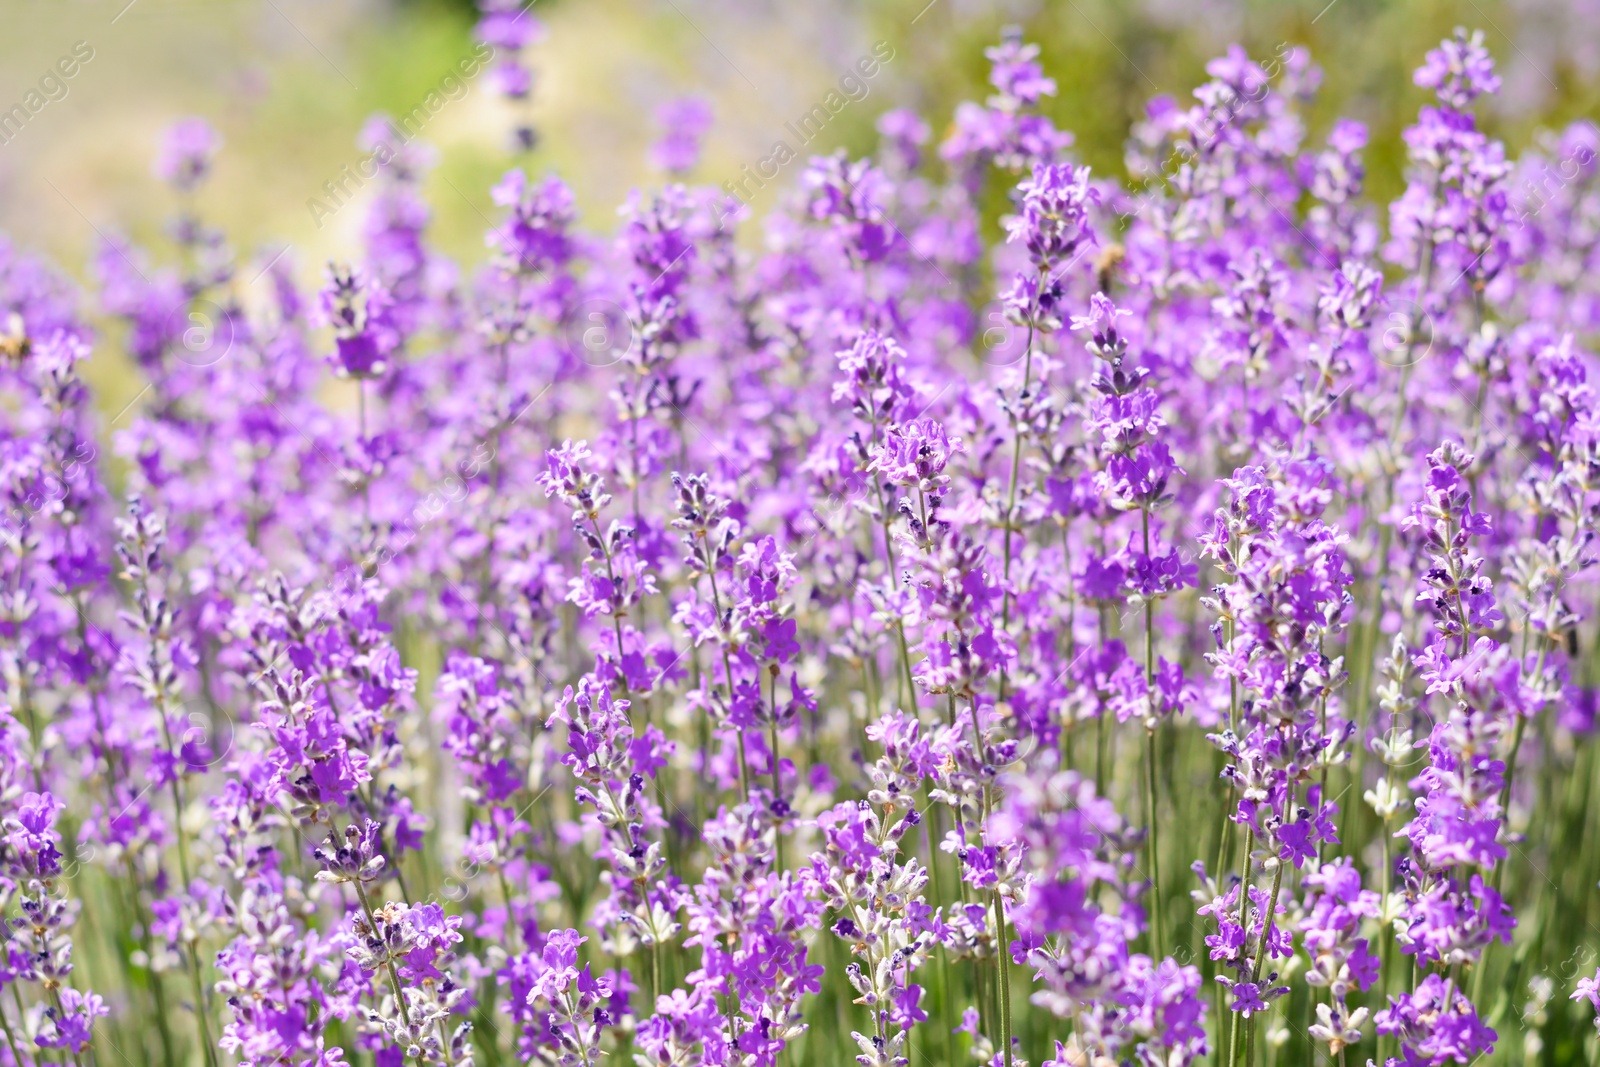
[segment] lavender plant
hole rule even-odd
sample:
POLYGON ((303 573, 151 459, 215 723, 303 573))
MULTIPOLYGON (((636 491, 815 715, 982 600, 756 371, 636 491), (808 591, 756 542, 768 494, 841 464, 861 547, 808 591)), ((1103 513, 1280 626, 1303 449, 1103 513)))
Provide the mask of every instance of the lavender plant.
MULTIPOLYGON (((666 184, 631 195, 611 236, 585 228, 566 184, 512 167, 494 187, 487 262, 465 271, 430 244, 422 146, 390 147, 382 119, 361 133, 382 171, 359 242, 312 295, 286 260, 245 265, 202 210, 220 139, 199 119, 176 126, 155 167, 176 198, 169 248, 109 237, 95 261, 95 311, 45 265, 0 243, 1 486, 0 653, 0 1066, 307 1067, 954 1065, 1017 1067, 1594 1062, 1600 863, 1595 843, 1600 423, 1592 384, 1600 316, 1598 130, 1580 121, 1514 160, 1471 110, 1500 84, 1482 37, 1461 32, 1427 55, 1415 81, 1437 97, 1405 132, 1408 186, 1386 212, 1363 193, 1365 128, 1349 119, 1308 135, 1319 72, 1302 49, 1216 58, 1189 105, 1158 98, 1130 134, 1128 183, 1092 172, 1039 105, 1055 88, 1036 48, 1010 30, 989 53, 995 96, 959 106, 935 152, 931 116, 884 114, 877 153, 815 157, 759 228, 726 189, 696 184, 707 105, 671 104, 653 159, 666 184), (125 426, 101 425, 78 369, 97 344, 124 346, 149 388, 125 426), (1534 206, 1514 183, 1558 154, 1575 175, 1534 206), (259 275, 271 295, 247 301, 239 278, 259 275)), ((531 149, 532 15, 495 0, 479 26, 520 154, 531 149)))

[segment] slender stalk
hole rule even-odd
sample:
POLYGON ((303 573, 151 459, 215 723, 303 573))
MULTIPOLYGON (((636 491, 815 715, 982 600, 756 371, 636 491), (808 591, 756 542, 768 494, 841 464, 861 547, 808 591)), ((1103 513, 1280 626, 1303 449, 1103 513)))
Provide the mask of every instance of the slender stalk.
POLYGON ((17 1042, 9 1022, 4 1013, 3 1006, 0 1006, 0 1028, 2 1028, 11 1052, 13 1063, 18 1067, 24 1067, 24 1061, 19 1052, 17 1042))
MULTIPOLYGON (((1525 732, 1527 716, 1518 715, 1514 729, 1512 747, 1506 763, 1505 777, 1499 796, 1499 808, 1502 819, 1507 819, 1507 805, 1514 778, 1517 758, 1525 732)), ((1474 1003, 1481 1003, 1490 954, 1494 944, 1492 939, 1483 949, 1475 968, 1472 998, 1474 1003)), ((1493 887, 1498 894, 1502 886, 1505 870, 1509 863, 1509 855, 1495 866, 1492 881, 1493 887)), ((1536 674, 1542 671, 1545 652, 1542 648, 1536 674)))
POLYGON ((642 528, 642 521, 640 505, 640 496, 638 424, 641 416, 637 410, 630 410, 630 466, 629 479, 634 526, 636 530, 642 528))
POLYGON ((516 943, 520 944, 523 939, 521 927, 515 922, 512 898, 510 887, 506 879, 503 866, 497 864, 495 872, 505 911, 507 928, 513 932, 516 943))
MULTIPOLYGON (((1153 600, 1147 598, 1144 607, 1146 701, 1148 700, 1145 761, 1145 784, 1148 830, 1147 839, 1152 888, 1150 907, 1153 955, 1158 960, 1163 958, 1165 939, 1159 858, 1159 823, 1157 809, 1157 722, 1154 687, 1154 641, 1153 600)), ((1147 558, 1150 551, 1149 513, 1148 509, 1141 511, 1143 551, 1147 558)))
POLYGON ((1231 1020, 1231 1039, 1229 1043, 1229 1049, 1228 1062, 1230 1066, 1238 1064, 1241 1059, 1241 1045, 1243 1040, 1244 1032, 1248 1020, 1240 1012, 1230 1012, 1231 1020))
POLYGON ((1105 787, 1105 770, 1107 741, 1106 716, 1105 710, 1101 708, 1096 716, 1095 737, 1096 748, 1095 761, 1095 782, 1097 795, 1104 795, 1105 787))
MULTIPOLYGON (((1013 412, 1013 447, 1008 484, 1006 509, 1004 514, 1003 549, 1004 576, 1006 580, 1002 600, 1002 615, 1003 627, 1009 627, 1010 594, 1009 580, 1013 557, 1012 535, 1015 525, 1015 508, 1023 441, 1020 420, 1017 414, 1013 412)), ((1033 327, 1030 323, 1028 328, 1024 366, 1024 374, 1019 400, 1026 397, 1031 383, 1031 366, 1033 327)), ((1006 687, 1005 678, 1002 674, 1001 685, 1001 700, 1005 697, 1006 687)))
POLYGON ((995 917, 998 941, 997 948, 997 970, 999 975, 1001 1030, 1005 1067, 1012 1067, 1013 1059, 1011 1036, 1012 1027, 1010 1006, 1009 969, 1007 954, 1008 926, 1000 893, 997 888, 992 894, 992 901, 995 917))
MULTIPOLYGON (((1388 827, 1387 817, 1380 821, 1380 835, 1382 839, 1383 859, 1382 882, 1382 906, 1386 914, 1391 887, 1393 863, 1391 854, 1392 840, 1388 827)), ((1380 993, 1387 990, 1394 937, 1392 931, 1386 928, 1380 930, 1380 993)), ((1390 1044, 1388 1035, 1378 1034, 1377 1043, 1380 1063, 1387 1063, 1385 1047, 1390 1044)), ((1385 783, 1389 781, 1389 771, 1386 766, 1385 783)))
POLYGON ((1281 887, 1285 861, 1280 858, 1276 866, 1273 882, 1266 909, 1263 914, 1263 929, 1252 969, 1252 982, 1259 981, 1261 971, 1267 952, 1267 944, 1270 938, 1275 915, 1275 909, 1281 887))
POLYGON ((163 977, 151 965, 153 958, 153 939, 148 918, 144 916, 138 899, 139 890, 131 858, 127 859, 127 873, 134 900, 134 906, 143 934, 143 948, 155 1011, 155 1020, 167 1067, 176 1067, 177 1061, 172 1034, 168 1022, 163 977))
MULTIPOLYGON (((620 588, 616 578, 612 556, 607 541, 598 521, 598 514, 591 513, 589 518, 597 540, 601 547, 608 578, 613 590, 620 588)), ((617 644, 617 654, 619 658, 623 656, 625 650, 620 617, 614 609, 610 612, 617 644)), ((628 691, 626 676, 619 671, 617 675, 622 692, 625 696, 628 691)), ((720 606, 718 612, 719 628, 721 623, 720 606)), ((728 681, 731 698, 731 674, 728 681)), ((715 578, 712 574, 712 583, 715 590, 715 578)))
POLYGON ((1146 729, 1145 775, 1146 801, 1149 828, 1148 839, 1152 886, 1151 906, 1153 957, 1158 960, 1164 958, 1165 937, 1159 861, 1156 772, 1157 750, 1157 732, 1153 729, 1146 729))
MULTIPOLYGON (((940 1000, 941 1028, 945 1031, 946 1059, 951 1064, 957 1063, 952 1012, 953 1006, 948 954, 942 939, 938 946, 940 971, 940 1000)), ((935 900, 944 901, 940 882, 938 856, 933 824, 939 812, 935 807, 923 824, 929 850, 928 867, 935 900)))
MULTIPOLYGON (((898 572, 891 534, 892 519, 884 498, 882 483, 874 470, 871 475, 878 512, 881 518, 888 575, 891 581, 896 581, 898 572)), ((892 625, 895 631, 901 670, 897 679, 897 687, 902 679, 906 687, 902 701, 905 706, 914 706, 916 701, 916 689, 911 670, 909 647, 905 637, 903 622, 897 619, 892 625)), ((875 448, 878 444, 879 430, 875 414, 872 423, 872 443, 875 448)))
MULTIPOLYGON (((744 801, 748 804, 750 792, 747 751, 743 728, 737 728, 739 767, 741 790, 744 801)), ((718 632, 722 634, 723 618, 719 589, 715 575, 715 561, 711 560, 707 553, 708 575, 718 622, 718 632)), ((726 640, 719 642, 724 666, 724 682, 730 707, 732 700, 732 677, 731 660, 726 640)), ((621 638, 619 625, 618 631, 619 651, 621 638)))
MULTIPOLYGON (((367 435, 366 378, 357 377, 358 397, 358 434, 364 448, 367 435)), ((362 481, 362 500, 364 525, 363 539, 370 533, 372 524, 371 516, 370 477, 363 476, 362 481)))
MULTIPOLYGON (((1239 912, 1238 921, 1241 928, 1248 936, 1250 892, 1252 877, 1254 838, 1253 828, 1249 828, 1247 834, 1246 859, 1243 876, 1240 886, 1239 912)), ((1239 1061, 1242 1032, 1247 1021, 1240 1013, 1233 1012, 1233 1039, 1230 1043, 1229 1065, 1236 1065, 1239 1061)))
POLYGON ((444 1018, 440 1017, 436 1022, 437 1031, 440 1042, 440 1056, 442 1061, 447 1067, 451 1062, 449 1054, 450 1048, 450 1042, 447 1031, 444 1018))
MULTIPOLYGON (((208 1008, 198 951, 197 941, 188 945, 189 967, 195 1002, 195 1018, 202 1055, 207 1067, 216 1067, 216 1053, 209 1035, 208 1008)), ((182 893, 188 894, 191 883, 186 831, 183 825, 185 808, 179 772, 175 769, 168 783, 174 811, 174 833, 178 854, 182 893)), ((157 709, 167 750, 176 762, 180 755, 171 734, 167 703, 164 694, 157 699, 157 709)))
MULTIPOLYGON (((401 1017, 408 1028, 410 1024, 409 1013, 395 966, 392 959, 385 959, 385 966, 401 1017)), ((376 931, 376 920, 364 889, 358 878, 351 883, 355 886, 358 898, 370 928, 376 931)))
POLYGON ((769 671, 770 692, 769 697, 769 740, 774 813, 777 823, 774 828, 775 836, 775 870, 781 872, 785 868, 784 845, 782 827, 782 819, 778 817, 779 806, 782 802, 782 795, 780 775, 779 744, 776 699, 776 666, 769 671))
POLYGON ((661 996, 664 992, 662 983, 661 970, 660 938, 652 933, 651 953, 652 991, 655 997, 661 996))
MULTIPOLYGON (((1393 527, 1385 523, 1380 529, 1369 602, 1361 617, 1366 620, 1358 635, 1353 634, 1351 643, 1359 650, 1353 664, 1353 722, 1359 732, 1367 728, 1375 664, 1374 659, 1380 630, 1383 587, 1388 576, 1393 527)), ((1394 451, 1398 451, 1400 434, 1408 412, 1408 387, 1414 365, 1412 357, 1417 339, 1409 332, 1415 324, 1408 324, 1396 408, 1389 428, 1388 439, 1394 451)), ((1419 265, 1416 304, 1421 308, 1431 287, 1434 260, 1434 242, 1431 234, 1423 246, 1419 265)), ((1385 475, 1381 480, 1385 490, 1385 504, 1373 514, 1381 515, 1389 511, 1394 503, 1396 465, 1392 461, 1385 464, 1385 475)), ((1352 775, 1358 793, 1364 785, 1366 744, 1356 744, 1352 775)), ((1348 822, 1362 819, 1361 804, 1352 804, 1347 809, 1348 822)))
MULTIPOLYGON (((1280 856, 1276 866, 1272 887, 1262 920, 1263 928, 1252 968, 1251 983, 1258 983, 1265 958, 1275 916, 1275 911, 1281 887, 1285 862, 1280 856)), ((1245 1067, 1250 1067, 1253 1062, 1254 1040, 1253 1017, 1247 1026, 1245 1067)), ((1291 818, 1294 812, 1296 783, 1291 781, 1285 809, 1285 816, 1291 818)))
POLYGON ((207 1002, 201 974, 201 964, 195 944, 190 944, 189 949, 191 979, 195 1000, 195 1010, 200 1040, 205 1061, 209 1067, 216 1067, 217 1057, 209 1033, 207 1002))

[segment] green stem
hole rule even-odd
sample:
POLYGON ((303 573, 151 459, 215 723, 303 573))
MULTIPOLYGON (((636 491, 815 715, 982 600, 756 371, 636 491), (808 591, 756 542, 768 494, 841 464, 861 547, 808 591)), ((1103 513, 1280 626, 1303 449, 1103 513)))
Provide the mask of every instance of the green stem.
MULTIPOLYGON (((1012 536, 1015 526, 1015 508, 1024 436, 1018 411, 1013 410, 1012 417, 1014 436, 1003 530, 1003 571, 1005 579, 1002 601, 1002 629, 1009 629, 1010 595, 1010 573, 1013 559, 1012 536)), ((1031 383, 1031 364, 1033 329, 1031 323, 1028 328, 1023 381, 1018 400, 1023 401, 1031 383)), ((1008 689, 1007 673, 1002 669, 999 684, 999 699, 1005 701, 1008 689)), ((1009 1063, 1009 1048, 1007 1054, 1009 1063)))
MULTIPOLYGON (((939 946, 940 976, 940 999, 941 1029, 945 1030, 947 1063, 953 1064, 957 1062, 954 1037, 955 1029, 952 1013, 953 1007, 948 954, 944 944, 941 940, 939 946)), ((937 817, 937 809, 934 809, 923 823, 929 851, 928 865, 935 901, 944 900, 940 883, 938 856, 933 824, 937 817)))
MULTIPOLYGON (((395 966, 392 959, 385 959, 385 966, 401 1017, 409 1029, 410 1024, 409 1013, 395 966)), ((357 879, 352 883, 355 887, 359 901, 366 916, 369 925, 375 933, 377 927, 376 920, 361 882, 357 879)))
POLYGON ((1159 866, 1159 850, 1156 783, 1157 735, 1155 730, 1150 729, 1146 731, 1145 779, 1147 814, 1149 825, 1149 857, 1151 866, 1152 894, 1150 913, 1152 918, 1153 956, 1158 961, 1164 958, 1165 937, 1159 866))
MULTIPOLYGON (((1517 757, 1525 732, 1527 716, 1518 715, 1514 729, 1512 747, 1507 761, 1505 777, 1499 796, 1499 807, 1502 819, 1509 825, 1507 804, 1514 777, 1517 757)), ((1494 944, 1492 940, 1485 945, 1475 968, 1472 999, 1475 1004, 1480 1004, 1491 951, 1494 944)), ((1501 890, 1505 870, 1509 863, 1509 855, 1495 866, 1492 881, 1496 894, 1501 890)), ((1542 670, 1545 653, 1541 649, 1539 665, 1536 669, 1536 674, 1542 670)))
POLYGON ((440 1017, 436 1022, 437 1030, 440 1042, 440 1057, 445 1067, 449 1067, 450 1061, 449 1053, 450 1049, 450 1042, 444 1018, 440 1017))
MULTIPOLYGON (((1392 840, 1389 832, 1387 817, 1380 819, 1380 835, 1382 839, 1383 860, 1382 881, 1382 908, 1386 915, 1392 886, 1392 840)), ((1394 935, 1385 920, 1384 928, 1380 929, 1380 993, 1387 993, 1394 935)), ((1390 1043, 1388 1035, 1379 1034, 1377 1038, 1378 1063, 1387 1063, 1385 1047, 1390 1043)), ((1389 782, 1389 773, 1386 767, 1384 782, 1389 782)), ((1386 797, 1389 790, 1385 789, 1386 797)))
POLYGON ((769 697, 769 740, 775 826, 774 825, 776 872, 783 872, 785 865, 782 820, 778 813, 782 795, 781 789, 776 698, 776 666, 769 673, 770 688, 769 697))
POLYGON ((13 1063, 18 1067, 24 1067, 24 1062, 19 1052, 17 1043, 11 1027, 2 1007, 0 1007, 0 1026, 3 1030, 12 1055, 13 1063))
MULTIPOLYGON (((1285 861, 1280 857, 1276 865, 1272 887, 1267 905, 1262 917, 1263 929, 1256 953, 1251 976, 1252 983, 1259 983, 1262 967, 1266 957, 1278 899, 1281 887, 1285 861)), ((1255 1030, 1252 1016, 1247 1022, 1245 1066, 1252 1067, 1253 1062, 1255 1030)), ((1291 780, 1285 811, 1286 820, 1293 817, 1295 804, 1295 783, 1291 780)), ((1248 939, 1248 928, 1245 935, 1248 939)))
MULTIPOLYGON (((1238 922, 1242 930, 1248 932, 1250 891, 1252 880, 1254 837, 1253 827, 1247 830, 1246 860, 1240 890, 1238 922)), ((1246 1021, 1240 1013, 1233 1012, 1233 1039, 1230 1045, 1229 1065, 1236 1065, 1239 1061, 1240 1045, 1246 1021)))
POLYGON ((1011 1021, 1008 960, 1006 943, 1008 926, 1000 893, 997 889, 991 894, 997 930, 997 969, 999 974, 1001 1031, 1005 1067, 1012 1067, 1013 1057, 1011 1038, 1011 1021))
MULTIPOLYGON (((1153 600, 1147 599, 1144 606, 1146 699, 1148 703, 1146 736, 1145 783, 1148 829, 1148 854, 1151 872, 1152 955, 1159 961, 1163 956, 1165 941, 1159 858, 1159 840, 1156 777, 1157 773, 1156 712, 1154 688, 1154 643, 1153 600)), ((1143 551, 1147 559, 1150 552, 1150 512, 1146 509, 1141 512, 1143 551)))
POLYGON ((191 979, 195 998, 195 1010, 200 1040, 206 1064, 210 1067, 217 1067, 216 1051, 211 1042, 209 1031, 207 1001, 201 975, 201 965, 195 944, 189 944, 189 950, 191 979))
MULTIPOLYGON (((882 483, 873 471, 873 487, 883 532, 888 576, 892 584, 897 580, 897 567, 891 533, 892 519, 884 499, 882 483)), ((897 678, 897 688, 902 680, 906 687, 901 705, 909 708, 916 704, 916 689, 911 670, 910 655, 902 623, 898 620, 892 624, 895 630, 901 669, 897 678)), ((875 415, 872 422, 872 445, 877 447, 879 433, 875 415)))

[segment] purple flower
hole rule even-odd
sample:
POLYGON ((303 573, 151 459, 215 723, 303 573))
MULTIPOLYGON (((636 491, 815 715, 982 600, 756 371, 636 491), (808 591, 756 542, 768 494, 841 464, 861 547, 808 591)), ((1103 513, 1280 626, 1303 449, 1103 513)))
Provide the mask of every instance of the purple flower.
POLYGON ((1031 177, 1018 184, 1019 212, 1003 220, 1008 241, 1024 245, 1041 273, 1059 268, 1072 258, 1082 245, 1094 243, 1095 237, 1089 226, 1089 213, 1098 201, 1098 193, 1089 185, 1089 170, 1065 164, 1035 164, 1031 177))
POLYGON ((1482 1023, 1471 1005, 1449 979, 1430 973, 1419 985, 1415 993, 1390 997, 1386 1008, 1373 1016, 1378 1033, 1399 1036, 1406 1063, 1440 1067, 1450 1062, 1465 1063, 1492 1049, 1497 1038, 1496 1032, 1482 1023))
POLYGON ((712 113, 708 103, 697 97, 683 97, 670 102, 658 109, 657 120, 663 131, 663 137, 651 147, 652 164, 673 176, 693 171, 700 157, 702 138, 711 125, 712 113))
POLYGON ((1234 999, 1231 1005, 1231 1009, 1247 1018, 1257 1012, 1266 1010, 1268 1006, 1266 1001, 1262 1000, 1260 994, 1260 987, 1254 983, 1241 982, 1233 985, 1232 990, 1234 999))
MULTIPOLYGON (((1415 81, 1433 96, 1391 145, 1392 115, 1307 128, 1323 76, 1304 49, 1225 50, 1184 98, 1150 100, 1124 145, 1128 179, 1092 176, 1045 111, 1058 87, 1039 47, 1008 28, 987 52, 988 86, 947 114, 889 110, 866 156, 822 155, 789 172, 793 143, 846 105, 848 80, 722 190, 685 184, 712 133, 709 103, 658 100, 657 184, 580 218, 574 186, 508 163, 495 172, 482 254, 459 259, 434 244, 429 150, 408 121, 370 118, 343 183, 363 184, 357 267, 334 267, 313 306, 288 258, 247 262, 196 207, 220 144, 201 122, 177 127, 157 166, 182 203, 159 245, 108 236, 91 264, 102 337, 70 284, 0 240, 0 800, 0 967, 23 1060, 90 1052, 99 1016, 132 1033, 165 1010, 178 1032, 144 1037, 252 1067, 464 1067, 493 1062, 773 1067, 795 1057, 901 1067, 925 1052, 1004 1067, 1053 1027, 1055 1065, 1188 1065, 1277 1039, 1262 1028, 1287 1005, 1329 1062, 1368 1050, 1405 1067, 1469 1062, 1496 1042, 1461 976, 1495 977, 1541 883, 1522 869, 1579 855, 1596 697, 1592 671, 1597 554, 1600 131, 1581 121, 1512 154, 1473 113, 1500 85, 1482 37, 1461 32, 1429 55, 1415 81), (79 915, 136 955, 137 981, 89 992, 72 938, 79 915), (1404 155, 1403 192, 1381 205, 1366 183, 1368 157, 1404 155), (142 379, 112 398, 86 363, 111 345, 142 379), (1210 973, 1166 956, 1187 917, 1197 921, 1210 973), (747 234, 735 192, 773 205, 747 234), (120 514, 107 489, 108 462, 131 496, 120 514)), ((481 0, 475 52, 457 66, 497 90, 519 154, 534 147, 532 49, 544 31, 521 2, 481 0)), ((1524 962, 1538 972, 1577 927, 1556 898, 1524 962)), ((1504 1011, 1540 1027, 1556 987, 1542 979, 1505 989, 1504 1011)), ((1600 972, 1574 996, 1600 1006, 1600 972)))
POLYGON ((181 193, 192 193, 209 175, 213 159, 222 146, 222 138, 204 118, 190 117, 176 122, 166 131, 160 152, 154 163, 154 172, 159 178, 170 183, 181 193))
POLYGON ((495 204, 508 210, 508 216, 502 225, 491 229, 488 239, 497 250, 505 269, 515 274, 536 274, 562 267, 572 255, 572 239, 568 231, 576 215, 572 193, 565 183, 553 176, 537 184, 530 183, 520 168, 507 172, 490 192, 495 204))
POLYGON ((1413 81, 1420 87, 1434 89, 1443 104, 1464 111, 1477 96, 1498 93, 1501 84, 1499 76, 1495 73, 1493 60, 1484 46, 1483 30, 1474 30, 1469 37, 1466 30, 1458 27, 1452 37, 1427 54, 1425 65, 1416 71, 1413 81))
POLYGON ((1569 997, 1572 1000, 1587 999, 1590 1003, 1592 1008, 1600 1013, 1600 969, 1597 969, 1595 975, 1579 979, 1569 997))
POLYGON ((321 309, 334 330, 336 348, 329 360, 341 376, 360 379, 380 377, 388 371, 388 357, 401 343, 403 339, 391 315, 393 300, 388 291, 375 280, 369 280, 355 271, 330 265, 327 285, 320 295, 321 309))
POLYGON ((940 496, 951 479, 943 473, 952 458, 964 450, 961 439, 951 437, 942 424, 931 418, 920 418, 910 423, 892 427, 886 432, 884 444, 872 460, 871 469, 879 471, 890 484, 936 497, 940 496))

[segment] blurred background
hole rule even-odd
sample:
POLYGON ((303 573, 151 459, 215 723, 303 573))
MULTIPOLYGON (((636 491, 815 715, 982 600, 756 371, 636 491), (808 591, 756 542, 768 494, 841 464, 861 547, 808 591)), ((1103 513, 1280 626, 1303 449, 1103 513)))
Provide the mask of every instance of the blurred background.
MULTIPOLYGON (((511 163, 560 174, 574 187, 586 227, 606 232, 629 188, 662 180, 647 161, 663 103, 698 96, 710 106, 714 122, 693 181, 721 184, 766 155, 777 139, 879 41, 894 51, 865 98, 846 107, 807 149, 870 151, 875 117, 891 106, 917 105, 939 131, 957 101, 986 95, 984 49, 1007 23, 1023 24, 1061 90, 1048 109, 1099 173, 1120 173, 1127 127, 1153 95, 1187 96, 1210 59, 1236 40, 1260 58, 1286 43, 1307 45, 1326 76, 1313 116, 1316 137, 1341 113, 1370 124, 1369 191, 1383 201, 1400 190, 1401 131, 1424 98, 1409 79, 1425 52, 1457 24, 1483 29, 1505 77, 1504 94, 1484 108, 1487 126, 1517 151, 1545 128, 1581 115, 1600 117, 1600 0, 954 0, 534 0, 527 9, 546 29, 529 51, 538 79, 528 112, 540 138, 531 154, 512 154, 509 105, 475 79, 443 99, 420 133, 440 154, 428 181, 435 247, 471 265, 481 257, 493 181, 511 163)), ((466 0, 0 0, 0 228, 17 244, 43 252, 80 281, 101 235, 117 232, 154 242, 176 205, 149 169, 161 130, 180 116, 203 115, 226 139, 215 177, 198 194, 200 215, 225 227, 236 250, 267 260, 283 251, 309 281, 327 260, 358 254, 361 203, 319 218, 310 202, 361 157, 357 133, 372 113, 406 114, 426 100, 474 49, 475 8, 466 0), (73 76, 48 83, 23 122, 5 120, 70 55, 81 59, 73 76)), ((90 372, 112 411, 139 389, 115 353, 114 336, 101 346, 90 372)), ((791 167, 754 198, 759 214, 799 172, 791 167)))

